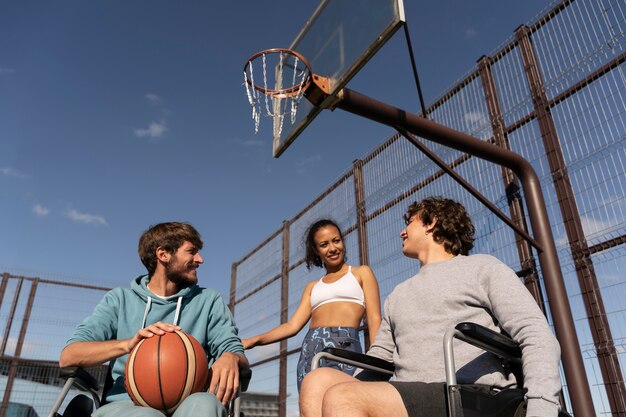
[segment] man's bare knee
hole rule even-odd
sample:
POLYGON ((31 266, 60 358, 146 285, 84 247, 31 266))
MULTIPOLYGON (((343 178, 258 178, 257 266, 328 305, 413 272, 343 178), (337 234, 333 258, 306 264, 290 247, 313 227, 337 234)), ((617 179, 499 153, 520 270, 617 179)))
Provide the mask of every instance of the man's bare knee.
POLYGON ((334 385, 327 390, 324 396, 324 405, 328 404, 328 406, 344 409, 351 404, 354 404, 358 396, 358 391, 353 382, 347 382, 334 385))
POLYGON ((380 417, 397 416, 408 417, 405 407, 398 391, 391 385, 385 382, 366 382, 356 381, 337 384, 329 388, 324 397, 322 405, 323 416, 328 417, 359 416, 373 416, 380 417))
POLYGON ((312 417, 319 416, 322 408, 323 400, 328 390, 337 384, 355 379, 342 372, 335 369, 327 368, 319 368, 306 375, 302 383, 299 400, 300 406, 300 412, 303 417, 312 417))

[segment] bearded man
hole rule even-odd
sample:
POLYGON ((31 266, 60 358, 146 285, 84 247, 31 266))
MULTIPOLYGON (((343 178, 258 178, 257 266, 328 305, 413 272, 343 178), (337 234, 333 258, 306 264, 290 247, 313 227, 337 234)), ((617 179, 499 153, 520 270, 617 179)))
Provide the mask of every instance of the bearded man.
POLYGON ((130 399, 124 387, 124 371, 128 354, 143 339, 177 330, 189 333, 201 343, 208 357, 211 370, 211 379, 208 392, 195 393, 186 398, 174 413, 173 417, 191 417, 200 416, 219 417, 226 416, 225 405, 236 396, 239 383, 239 369, 249 366, 232 315, 217 291, 198 286, 197 269, 204 261, 200 254, 203 243, 197 230, 188 223, 170 222, 153 225, 141 235, 138 250, 140 258, 149 273, 132 280, 130 288, 115 288, 107 293, 93 311, 75 330, 61 354, 59 363, 61 367, 74 366, 90 367, 110 362, 114 384, 106 395, 105 404, 94 412, 94 417, 162 417, 163 413, 148 407, 136 406, 130 399))

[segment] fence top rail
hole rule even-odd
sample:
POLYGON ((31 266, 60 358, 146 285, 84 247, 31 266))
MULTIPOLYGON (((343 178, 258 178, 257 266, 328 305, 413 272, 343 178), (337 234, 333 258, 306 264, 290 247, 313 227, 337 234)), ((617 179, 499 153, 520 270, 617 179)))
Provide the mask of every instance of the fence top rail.
POLYGON ((65 281, 47 279, 43 279, 38 277, 31 277, 27 276, 15 275, 8 273, 2 273, 1 275, 9 279, 15 279, 29 281, 35 281, 39 283, 46 284, 65 286, 75 287, 79 288, 100 290, 107 291, 111 291, 112 287, 99 286, 86 284, 82 284, 65 281))

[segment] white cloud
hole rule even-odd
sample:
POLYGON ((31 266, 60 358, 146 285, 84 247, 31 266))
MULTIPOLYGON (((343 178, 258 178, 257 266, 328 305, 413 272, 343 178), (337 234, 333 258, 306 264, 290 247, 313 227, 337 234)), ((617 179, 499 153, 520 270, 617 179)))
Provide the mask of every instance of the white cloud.
POLYGON ((80 212, 74 209, 69 209, 67 213, 66 212, 67 217, 74 221, 89 224, 96 223, 94 224, 108 225, 104 217, 98 215, 94 215, 80 212))
POLYGON ((585 216, 581 216, 581 222, 585 235, 588 236, 594 235, 596 233, 610 229, 618 225, 619 223, 618 219, 613 219, 613 221, 606 221, 595 219, 591 217, 585 216))
POLYGON ((168 129, 164 121, 160 122, 156 122, 152 121, 147 128, 141 128, 135 130, 135 135, 139 137, 145 137, 147 136, 153 138, 158 138, 162 136, 168 129))
POLYGON ((39 204, 35 204, 33 207, 33 211, 36 215, 40 217, 44 217, 48 215, 50 210, 47 208, 39 204))
POLYGON ((264 140, 252 138, 253 139, 244 140, 240 142, 243 146, 248 147, 259 147, 266 146, 268 142, 264 140))
POLYGON ((465 30, 465 34, 466 38, 471 38, 475 37, 478 33, 474 28, 469 28, 465 30))
POLYGON ((319 155, 315 155, 301 161, 297 163, 296 167, 296 171, 299 175, 303 175, 307 173, 310 167, 312 167, 317 166, 320 160, 321 160, 321 156, 319 155))
POLYGON ((18 178, 25 178, 29 177, 25 174, 16 169, 8 167, 3 167, 1 168, 0 169, 0 173, 1 173, 6 176, 18 178))
POLYGON ((481 112, 466 112, 464 116, 465 121, 470 124, 481 124, 486 123, 487 119, 485 115, 481 112))
POLYGON ((157 94, 151 93, 149 93, 145 95, 145 97, 151 104, 156 105, 160 104, 162 101, 162 100, 157 94))
POLYGON ((15 72, 15 70, 11 68, 6 68, 0 67, 0 75, 10 74, 15 72))
MULTIPOLYGON (((581 224, 585 235, 588 239, 599 233, 605 232, 618 226, 621 222, 617 219, 607 220, 601 220, 591 217, 583 215, 580 219, 581 224)), ((555 244, 559 247, 563 246, 568 244, 568 238, 564 232, 559 236, 555 236, 555 244)))
MULTIPOLYGON (((21 348, 21 354, 23 355, 28 353, 31 354, 37 351, 37 349, 36 345, 29 343, 26 341, 24 341, 21 348)), ((6 344, 6 348, 5 350, 9 352, 14 352, 17 346, 17 339, 14 337, 9 337, 6 344)))

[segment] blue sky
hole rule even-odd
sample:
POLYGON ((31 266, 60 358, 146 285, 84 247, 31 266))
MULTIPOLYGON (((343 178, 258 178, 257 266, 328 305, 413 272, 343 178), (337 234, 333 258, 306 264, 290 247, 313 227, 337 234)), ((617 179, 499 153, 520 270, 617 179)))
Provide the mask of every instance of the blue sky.
MULTIPOLYGON (((175 220, 190 221, 203 234, 205 264, 199 271, 201 283, 228 294, 231 265, 308 204, 353 163, 392 134, 391 129, 340 111, 324 112, 278 160, 271 156, 271 119, 263 118, 257 136, 242 84, 242 68, 247 58, 260 49, 288 46, 316 7, 316 2, 273 1, 145 1, 60 0, 56 1, 3 1, 0 18, 0 272, 123 286, 144 270, 136 254, 137 237, 152 223, 175 220)), ((550 2, 546 0, 443 0, 436 2, 406 1, 405 9, 426 102, 431 102, 473 66, 479 56, 492 52, 513 34, 515 28, 540 13, 550 2)), ((355 78, 348 87, 406 110, 417 111, 419 106, 403 33, 399 32, 355 78)))

